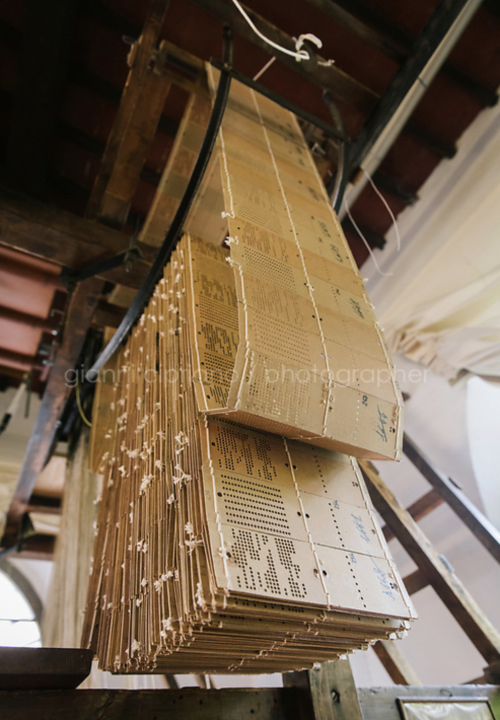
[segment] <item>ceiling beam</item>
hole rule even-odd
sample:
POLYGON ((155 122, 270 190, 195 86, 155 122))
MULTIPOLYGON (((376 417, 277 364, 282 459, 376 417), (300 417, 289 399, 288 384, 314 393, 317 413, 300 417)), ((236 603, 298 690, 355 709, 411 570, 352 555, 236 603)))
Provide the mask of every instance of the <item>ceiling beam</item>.
POLYGON ((105 223, 115 227, 123 227, 126 222, 134 194, 151 144, 154 138, 171 84, 161 75, 154 73, 150 66, 152 57, 163 23, 169 0, 153 0, 143 31, 138 41, 133 46, 129 57, 130 69, 114 124, 108 139, 100 170, 94 184, 86 215, 98 218, 105 223))
MULTIPOLYGON (((4 191, 0 196, 0 244, 49 261, 58 265, 76 269, 99 261, 123 251, 130 239, 124 234, 95 222, 52 207, 35 200, 17 197, 4 191)), ((138 288, 156 254, 156 250, 144 244, 138 244, 144 256, 135 262, 129 273, 122 267, 108 272, 102 277, 130 287, 138 288)), ((57 277, 52 280, 58 285, 57 277)))
POLYGON ((69 67, 69 61, 80 0, 27 0, 24 9, 24 22, 20 50, 20 74, 13 107, 7 152, 7 165, 10 174, 24 191, 40 197, 45 196, 47 175, 50 166, 60 98, 69 67))

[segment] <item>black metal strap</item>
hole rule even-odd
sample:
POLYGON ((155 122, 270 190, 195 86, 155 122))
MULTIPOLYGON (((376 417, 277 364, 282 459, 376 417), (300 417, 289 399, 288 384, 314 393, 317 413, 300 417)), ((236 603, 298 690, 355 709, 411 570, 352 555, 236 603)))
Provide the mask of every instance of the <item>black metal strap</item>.
POLYGON ((100 371, 126 338, 149 300, 162 274, 164 267, 168 262, 176 246, 185 221, 203 177, 213 150, 226 105, 231 81, 231 68, 233 60, 233 52, 232 33, 229 27, 224 27, 223 34, 224 45, 223 52, 223 63, 220 67, 221 72, 215 100, 207 131, 196 163, 185 191, 172 223, 158 254, 133 302, 109 343, 90 369, 86 375, 86 381, 95 382, 100 371))

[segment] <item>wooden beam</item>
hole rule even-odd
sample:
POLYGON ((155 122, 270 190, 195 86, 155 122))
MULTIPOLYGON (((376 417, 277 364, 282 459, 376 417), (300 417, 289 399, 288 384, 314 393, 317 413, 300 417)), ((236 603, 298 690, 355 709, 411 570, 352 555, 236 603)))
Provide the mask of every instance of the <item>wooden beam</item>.
POLYGON ((10 368, 24 372, 28 372, 32 369, 44 369, 40 359, 37 363, 37 359, 33 356, 2 349, 0 349, 0 367, 10 368))
POLYGON ((52 367, 32 434, 29 440, 15 492, 8 512, 6 529, 3 544, 8 548, 16 543, 21 520, 28 504, 39 473, 43 468, 54 440, 62 411, 72 389, 65 381, 65 372, 74 368, 83 345, 92 316, 102 291, 103 281, 95 278, 79 284, 70 299, 67 317, 61 344, 58 350, 52 367))
POLYGON ((350 664, 348 659, 335 661, 321 664, 317 669, 287 673, 283 674, 283 687, 305 691, 309 693, 312 706, 314 720, 363 720, 350 664))
POLYGON ((418 446, 405 435, 403 442, 403 452, 446 502, 474 534, 496 560, 500 563, 500 533, 492 524, 453 482, 436 468, 425 456, 418 446))
MULTIPOLYGON (((16 197, 4 190, 0 195, 0 245, 16 249, 27 254, 47 260, 55 264, 76 269, 94 263, 121 252, 128 247, 129 238, 124 234, 91 220, 82 218, 31 199, 16 197)), ((122 267, 108 272, 103 277, 130 287, 139 287, 156 253, 156 249, 143 244, 139 244, 143 257, 135 263, 129 273, 122 267)), ((56 285, 61 285, 55 276, 51 281, 56 285)))
POLYGON ((411 573, 404 578, 403 577, 403 581, 408 593, 412 595, 423 589, 428 586, 430 582, 428 578, 422 570, 418 569, 411 573))
POLYGON ((261 688, 206 690, 195 688, 183 688, 178 690, 58 690, 49 690, 25 692, 20 691, 0 692, 0 709, 2 720, 25 720, 30 717, 64 720, 69 717, 73 720, 93 720, 97 718, 104 720, 143 720, 148 717, 160 720, 206 720, 210 719, 225 720, 303 720, 311 720, 306 692, 293 688, 261 688))
POLYGON ((361 461, 360 466, 367 483, 375 507, 419 568, 426 574, 432 586, 478 650, 489 663, 500 659, 500 636, 447 563, 446 564, 416 523, 396 499, 371 463, 361 461))
MULTIPOLYGON (((428 514, 444 502, 437 490, 433 489, 420 498, 408 507, 407 511, 416 522, 417 522, 428 514)), ((386 526, 382 528, 387 543, 395 537, 393 531, 388 527, 386 526)))
POLYGON ((422 685, 421 681, 401 651, 398 643, 393 641, 381 641, 374 643, 373 648, 377 656, 388 673, 393 682, 398 685, 406 685, 418 686, 422 685))
POLYGON ((20 53, 20 74, 13 107, 7 153, 7 164, 11 175, 24 190, 32 194, 42 197, 46 194, 47 178, 53 148, 60 98, 68 69, 78 11, 81 0, 46 0, 41 3, 37 0, 27 0, 24 7, 24 22, 20 53))
POLYGON ((61 498, 57 497, 45 496, 36 494, 32 494, 28 505, 26 509, 31 512, 60 515, 62 511, 61 498))
POLYGON ((169 0, 153 0, 141 35, 131 52, 130 70, 120 104, 119 110, 109 137, 99 173, 94 184, 87 211, 89 217, 98 217, 104 222, 116 227, 124 227, 130 207, 150 145, 154 138, 170 87, 170 83, 150 69, 152 55, 162 27, 169 0))
MULTIPOLYGON (((259 47, 269 53, 276 54, 278 60, 323 89, 328 89, 336 99, 340 99, 357 109, 361 114, 366 115, 372 110, 377 99, 377 95, 371 90, 333 65, 329 67, 318 65, 315 70, 308 72, 302 62, 297 62, 295 58, 275 51, 255 34, 235 6, 225 0, 191 0, 209 14, 214 16, 223 23, 231 26, 233 31, 259 47)), ((291 37, 268 21, 247 7, 243 6, 248 15, 263 34, 274 42, 290 50, 295 50, 295 42, 291 37)), ((325 60, 318 55, 320 61, 325 60)))

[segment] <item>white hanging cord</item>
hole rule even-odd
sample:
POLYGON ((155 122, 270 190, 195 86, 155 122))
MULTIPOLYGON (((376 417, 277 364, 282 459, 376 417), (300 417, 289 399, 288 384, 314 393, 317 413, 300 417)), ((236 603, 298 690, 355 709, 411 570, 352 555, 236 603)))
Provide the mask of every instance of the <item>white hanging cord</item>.
POLYGON ((253 81, 257 81, 272 65, 275 61, 276 60, 276 56, 274 56, 270 58, 270 59, 262 68, 253 78, 253 81))
POLYGON ((376 257, 371 248, 369 244, 363 234, 354 220, 350 211, 346 197, 344 197, 344 202, 347 214, 358 234, 364 243, 368 250, 370 255, 374 262, 376 268, 379 273, 384 276, 392 276, 394 273, 387 273, 381 270, 378 264, 376 257))
MULTIPOLYGON (((322 41, 314 35, 310 33, 300 35, 296 43, 296 50, 293 51, 278 44, 268 38, 258 29, 242 6, 238 0, 231 0, 242 15, 248 24, 257 36, 267 44, 283 53, 295 58, 299 62, 303 60, 308 60, 310 56, 308 51, 301 48, 306 40, 314 44, 319 50, 322 46, 322 41)), ((334 63, 333 59, 328 61, 318 63, 322 65, 330 65, 334 63)))
POLYGON ((382 201, 388 212, 393 221, 396 234, 397 246, 398 253, 401 249, 401 241, 398 224, 396 218, 391 209, 389 205, 379 190, 376 186, 372 178, 366 170, 362 168, 363 172, 373 189, 382 201))

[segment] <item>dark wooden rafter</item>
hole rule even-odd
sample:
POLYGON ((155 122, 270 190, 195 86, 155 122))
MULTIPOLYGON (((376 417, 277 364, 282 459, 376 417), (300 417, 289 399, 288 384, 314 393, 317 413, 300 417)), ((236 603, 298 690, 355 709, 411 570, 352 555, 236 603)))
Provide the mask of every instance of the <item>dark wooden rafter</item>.
POLYGON ((37 0, 27 0, 24 11, 24 24, 20 50, 20 75, 13 106, 7 152, 7 163, 10 174, 22 189, 38 196, 44 196, 56 128, 59 100, 67 74, 78 10, 82 0, 49 0, 41 3, 37 0))
POLYGON ((130 70, 120 104, 119 110, 109 137, 99 173, 94 184, 87 210, 87 214, 115 227, 124 227, 130 207, 150 145, 154 138, 170 87, 169 83, 161 75, 154 73, 150 66, 153 53, 161 31, 169 0, 153 0, 142 34, 131 50, 130 70))
POLYGON ((388 526, 392 529, 407 552, 428 579, 429 582, 477 649, 489 663, 500 659, 500 635, 489 621, 450 567, 442 558, 416 523, 389 490, 372 464, 362 461, 360 466, 368 487, 374 505, 388 526))

